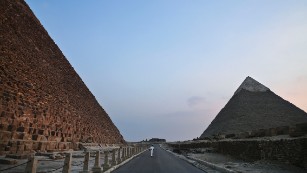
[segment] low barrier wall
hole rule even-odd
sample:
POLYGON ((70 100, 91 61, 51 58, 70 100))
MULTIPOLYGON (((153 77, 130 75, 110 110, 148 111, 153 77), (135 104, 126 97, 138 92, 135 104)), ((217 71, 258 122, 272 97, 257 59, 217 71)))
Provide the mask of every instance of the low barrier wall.
POLYGON ((231 139, 216 141, 199 141, 183 143, 169 143, 168 145, 174 149, 179 150, 186 150, 198 148, 211 148, 217 152, 235 157, 244 160, 253 161, 265 159, 270 160, 275 160, 283 163, 290 164, 307 169, 307 137, 302 137, 298 138, 272 139, 239 139, 235 140, 235 139, 229 140, 231 139))
POLYGON ((99 173, 107 171, 114 166, 119 164, 132 157, 140 153, 145 150, 149 147, 146 145, 137 145, 133 146, 129 146, 102 150, 92 151, 86 151, 81 162, 80 160, 73 164, 75 158, 72 156, 73 154, 69 152, 65 154, 65 159, 63 160, 41 159, 41 160, 36 157, 31 158, 27 161, 18 165, 12 166, 4 169, 0 169, 0 172, 11 171, 15 171, 19 167, 27 173, 36 173, 37 171, 42 172, 40 171, 47 172, 59 172, 68 173, 72 172, 72 167, 74 167, 73 172, 78 172, 83 173, 87 172, 99 173), (46 167, 43 171, 39 166, 41 162, 47 163, 56 162, 61 165, 54 168, 50 168, 46 171, 46 167), (91 168, 90 165, 95 165, 91 168), (95 158, 90 158, 93 157, 95 158))
POLYGON ((236 139, 241 139, 259 137, 268 137, 282 135, 288 135, 291 137, 298 137, 303 136, 307 134, 307 124, 306 122, 304 123, 299 123, 293 126, 282 126, 265 129, 261 129, 250 131, 243 132, 236 134, 216 134, 212 136, 203 138, 204 139, 223 139, 227 138, 236 139))

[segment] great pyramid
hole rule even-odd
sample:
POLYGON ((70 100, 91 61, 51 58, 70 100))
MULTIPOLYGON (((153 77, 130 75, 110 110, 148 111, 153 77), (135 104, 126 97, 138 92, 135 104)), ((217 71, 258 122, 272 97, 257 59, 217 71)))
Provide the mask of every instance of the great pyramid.
POLYGON ((208 127, 203 133, 200 138, 208 137, 219 134, 237 134, 243 132, 261 129, 265 129, 282 126, 289 126, 294 125, 298 123, 307 122, 307 113, 297 107, 291 103, 285 100, 277 95, 268 88, 263 85, 250 77, 247 77, 234 94, 223 109, 222 109, 208 127))
POLYGON ((80 142, 90 143, 111 144, 119 144, 124 142, 122 136, 105 111, 99 104, 52 39, 28 6, 23 0, 1 0, 0 3, 0 154, 18 153, 29 152, 34 150, 47 151, 68 149, 77 147, 80 142))

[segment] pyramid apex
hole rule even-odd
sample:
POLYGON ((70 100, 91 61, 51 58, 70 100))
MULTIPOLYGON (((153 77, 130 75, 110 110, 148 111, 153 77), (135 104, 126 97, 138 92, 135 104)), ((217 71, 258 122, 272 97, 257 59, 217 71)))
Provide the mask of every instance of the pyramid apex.
POLYGON ((251 92, 264 92, 270 90, 270 89, 265 86, 254 79, 252 77, 248 76, 242 83, 239 87, 234 94, 236 94, 243 89, 247 90, 251 92))

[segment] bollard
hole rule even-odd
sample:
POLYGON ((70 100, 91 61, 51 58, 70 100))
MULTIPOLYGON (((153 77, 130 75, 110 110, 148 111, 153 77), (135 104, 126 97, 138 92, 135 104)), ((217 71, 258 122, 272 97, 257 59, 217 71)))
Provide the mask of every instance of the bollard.
POLYGON ((131 148, 129 146, 127 149, 127 158, 130 158, 130 154, 131 148))
POLYGON ((100 165, 100 151, 96 151, 95 163, 93 168, 92 169, 93 173, 101 173, 102 171, 102 169, 100 165))
POLYGON ((25 173, 36 173, 37 165, 38 161, 37 158, 33 157, 34 158, 30 158, 30 160, 27 164, 26 166, 25 173))
POLYGON ((93 172, 89 170, 89 166, 90 152, 86 152, 86 153, 84 161, 83 171, 78 172, 80 173, 89 173, 93 172))
POLYGON ((129 158, 128 157, 128 147, 126 147, 125 150, 125 159, 129 158))
POLYGON ((62 173, 70 173, 71 171, 71 166, 72 158, 72 154, 71 153, 67 153, 65 157, 63 171, 62 169, 62 173))
POLYGON ((135 148, 132 147, 130 151, 130 157, 132 157, 134 155, 133 150, 135 148))
POLYGON ((128 152, 128 148, 126 146, 125 149, 125 153, 124 151, 125 161, 128 157, 127 156, 128 152))
POLYGON ((112 152, 112 158, 111 165, 114 166, 116 165, 116 161, 115 157, 116 149, 113 149, 112 152))
POLYGON ((126 160, 126 156, 127 150, 126 152, 126 147, 123 148, 123 154, 122 152, 123 159, 121 160, 126 160))
POLYGON ((105 156, 103 167, 103 170, 108 170, 110 166, 109 164, 108 151, 106 151, 104 152, 105 156))
POLYGON ((120 148, 118 149, 117 162, 118 164, 121 163, 121 152, 122 148, 120 148))
POLYGON ((134 156, 133 155, 133 147, 131 147, 130 152, 130 157, 134 156))
POLYGON ((121 158, 120 158, 122 162, 125 160, 125 147, 122 148, 122 153, 121 158))

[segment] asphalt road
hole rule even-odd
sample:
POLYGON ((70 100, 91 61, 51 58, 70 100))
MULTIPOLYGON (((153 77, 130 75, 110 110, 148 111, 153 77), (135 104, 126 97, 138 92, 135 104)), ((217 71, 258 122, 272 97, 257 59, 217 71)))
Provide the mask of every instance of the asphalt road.
POLYGON ((154 154, 153 158, 150 155, 150 150, 146 151, 137 157, 133 159, 126 164, 114 171, 112 172, 117 173, 204 173, 203 171, 197 168, 183 160, 167 152, 159 147, 159 145, 155 145, 154 154))

